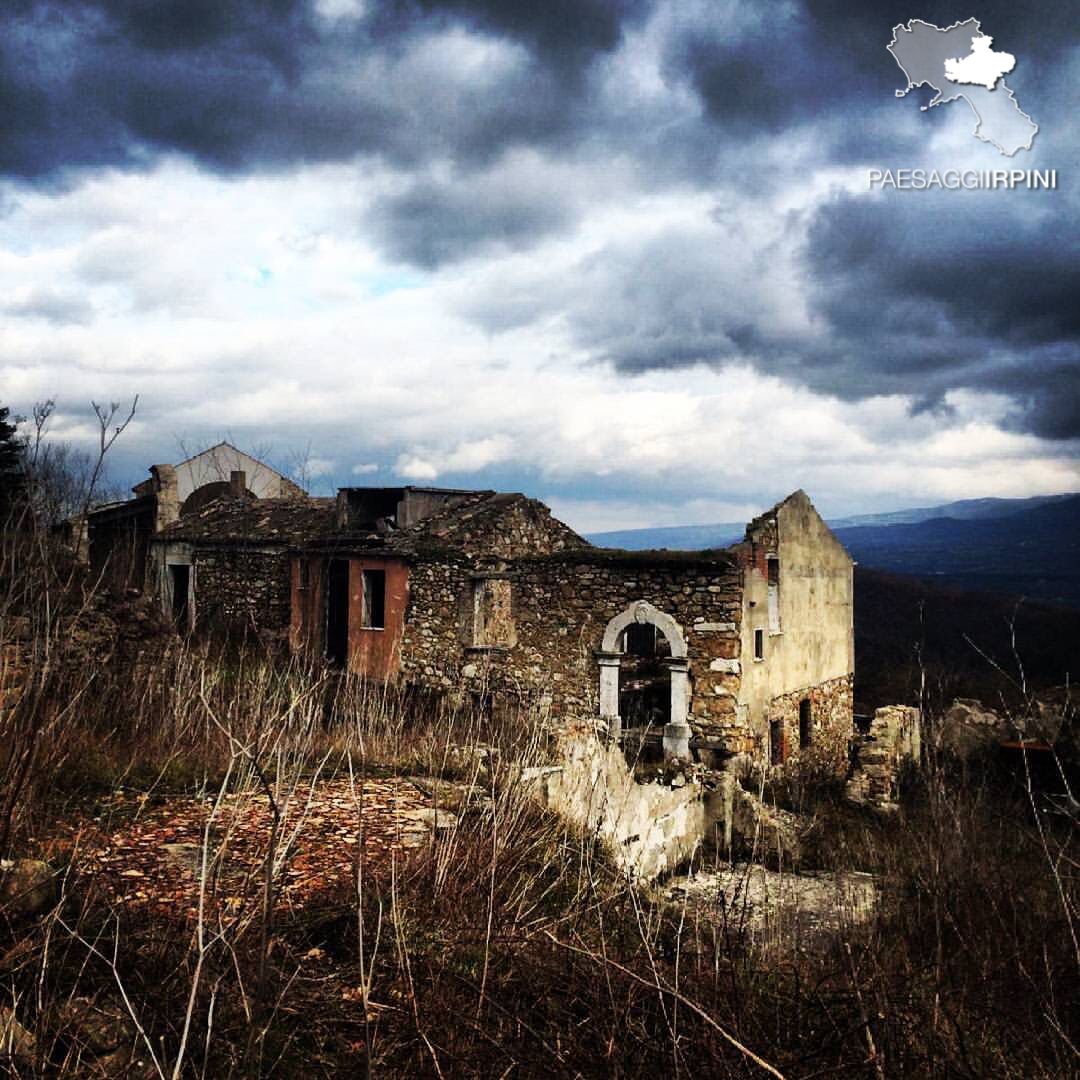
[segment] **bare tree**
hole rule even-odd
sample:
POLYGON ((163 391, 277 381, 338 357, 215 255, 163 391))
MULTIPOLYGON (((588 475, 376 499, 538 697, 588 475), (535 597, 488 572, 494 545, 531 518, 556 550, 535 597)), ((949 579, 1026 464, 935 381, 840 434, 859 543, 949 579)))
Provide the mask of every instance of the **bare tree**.
MULTIPOLYGON (((91 506, 97 486, 103 472, 106 455, 117 439, 128 426, 134 417, 136 411, 139 395, 135 394, 130 409, 121 423, 113 425, 121 405, 117 402, 111 402, 107 407, 91 400, 91 404, 99 423, 99 444, 98 453, 91 470, 82 508, 82 517, 84 521, 91 506)), ((81 527, 77 532, 75 542, 75 553, 77 558, 81 553, 82 533, 81 527)))

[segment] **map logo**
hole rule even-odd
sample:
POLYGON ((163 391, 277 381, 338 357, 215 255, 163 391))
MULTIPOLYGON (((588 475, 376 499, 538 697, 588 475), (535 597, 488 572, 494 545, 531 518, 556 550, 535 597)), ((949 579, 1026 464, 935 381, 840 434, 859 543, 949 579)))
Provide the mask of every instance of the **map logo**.
POLYGON ((1039 127, 1022 109, 1003 78, 1016 67, 1016 58, 1011 54, 994 50, 992 37, 981 32, 979 20, 972 18, 944 28, 916 19, 896 26, 888 50, 908 79, 906 88, 896 91, 896 97, 901 98, 917 87, 928 86, 937 94, 922 111, 961 100, 966 102, 976 117, 973 135, 1011 157, 1021 149, 1030 150, 1039 127))

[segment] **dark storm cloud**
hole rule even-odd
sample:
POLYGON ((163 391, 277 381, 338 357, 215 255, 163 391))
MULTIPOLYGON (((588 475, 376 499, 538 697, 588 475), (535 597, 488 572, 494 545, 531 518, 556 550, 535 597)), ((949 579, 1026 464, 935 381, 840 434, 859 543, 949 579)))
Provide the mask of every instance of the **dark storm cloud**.
POLYGON ((0 172, 26 179, 48 178, 70 168, 137 164, 158 151, 178 151, 214 168, 235 170, 346 158, 366 151, 407 166, 439 155, 484 160, 507 146, 552 142, 582 123, 581 84, 591 59, 617 46, 623 22, 643 15, 643 3, 568 2, 545 5, 487 2, 423 2, 376 5, 370 18, 326 20, 317 15, 310 0, 168 0, 147 4, 135 0, 59 2, 24 0, 0 12, 0 114, 4 117, 0 172), (409 69, 408 49, 424 36, 458 24, 522 47, 518 65, 475 89, 459 81, 450 55, 442 72, 409 69), (398 84, 392 83, 395 65, 403 66, 398 84))
MULTIPOLYGON (((579 345, 627 375, 704 363, 718 368, 735 360, 847 401, 894 393, 912 397, 915 411, 943 408, 946 392, 960 388, 1001 393, 1015 403, 1010 425, 1050 439, 1080 438, 1080 266, 1070 243, 1075 215, 1060 192, 896 194, 890 199, 836 194, 807 220, 796 212, 771 233, 722 215, 706 230, 674 230, 640 243, 631 239, 590 256, 574 271, 574 297, 556 296, 579 345)), ((493 329, 505 329, 500 305, 476 304, 470 314, 493 329)), ((517 305, 523 321, 541 317, 543 310, 517 305)))
MULTIPOLYGON (((44 178, 70 167, 134 164, 149 149, 178 150, 220 165, 267 140, 291 122, 324 116, 318 100, 289 101, 290 80, 296 82, 296 58, 306 37, 304 15, 294 4, 272 4, 270 17, 260 20, 256 5, 212 2, 145 4, 50 3, 41 0, 6 7, 0 18, 0 112, 4 117, 4 137, 0 144, 0 171, 23 178, 44 178)), ((306 124, 293 135, 301 154, 312 137, 306 124)))
MULTIPOLYGON (((816 0, 799 5, 729 5, 724 16, 689 25, 667 43, 667 75, 673 79, 683 79, 696 90, 716 126, 735 132, 766 130, 774 133, 838 110, 878 108, 905 82, 902 71, 885 50, 890 41, 893 27, 916 18, 944 27, 971 16, 950 2, 858 4, 845 0, 816 0)), ((995 38, 994 48, 1013 52, 1036 65, 1062 53, 1076 41, 1076 17, 1066 5, 1020 15, 1014 3, 993 0, 979 5, 977 14, 983 32, 995 38)), ((1023 70, 1008 77, 1014 88, 1023 77, 1023 70)))
POLYGON ((639 22, 651 6, 649 0, 549 0, 541 4, 533 0, 397 0, 375 15, 377 25, 401 30, 413 26, 424 16, 440 15, 462 20, 470 26, 514 40, 563 69, 577 68, 591 60, 594 55, 612 51, 620 42, 625 24, 639 22))
POLYGON ((476 177, 469 180, 439 182, 423 180, 410 184, 404 191, 376 202, 366 221, 374 237, 388 256, 429 270, 496 247, 512 250, 523 248, 545 236, 567 230, 577 212, 568 193, 537 189, 537 184, 512 176, 476 177))
MULTIPOLYGON (((917 114, 918 100, 893 98, 904 76, 886 50, 893 26, 916 17, 945 26, 971 15, 947 2, 708 3, 671 6, 662 26, 662 76, 669 88, 693 90, 690 106, 679 93, 637 94, 633 73, 605 66, 629 31, 644 24, 656 0, 374 0, 363 18, 323 19, 309 0, 8 0, 0 9, 0 175, 46 182, 83 168, 143 166, 163 152, 179 152, 214 170, 243 172, 371 155, 406 173, 397 191, 376 200, 363 223, 388 257, 428 268, 498 249, 515 250, 570 229, 589 206, 563 181, 550 187, 505 162, 521 147, 600 173, 614 160, 629 161, 641 192, 677 184, 737 191, 747 203, 820 167, 858 162, 892 167, 925 151, 929 137, 961 104, 917 114), (508 47, 475 68, 425 48, 434 36, 461 27, 508 47)), ((903 392, 934 408, 954 386, 1000 390, 1018 403, 1017 423, 1053 439, 1078 435, 1078 268, 1072 251, 1076 215, 1063 191, 1042 196, 839 198, 770 237, 709 225, 642 239, 633 235, 583 260, 572 282, 510 283, 469 299, 472 318, 493 330, 507 329, 560 309, 580 345, 624 373, 737 359, 844 398, 903 392), (811 326, 788 316, 809 302, 811 326), (806 234, 801 264, 788 257, 806 234)), ((1076 13, 1067 5, 1047 6, 1035 16, 1001 0, 986 0, 975 13, 997 48, 1023 59, 1008 81, 1042 125, 1035 151, 1076 143, 1062 53, 1076 43, 1076 13)), ((62 304, 40 303, 34 317, 64 319, 62 304)), ((1050 164, 1064 171, 1072 151, 1050 164)))
POLYGON ((927 199, 838 197, 818 210, 808 232, 806 253, 814 309, 827 321, 829 348, 807 355, 803 371, 809 382, 845 397, 915 388, 934 399, 957 385, 1003 392, 1021 407, 1020 425, 1051 439, 1080 436, 1077 408, 1080 380, 1080 266, 1071 245, 1062 241, 1071 233, 1073 216, 1053 192, 1042 193, 1041 213, 989 191, 962 201, 946 198, 927 199))
MULTIPOLYGON (((672 102, 664 117, 626 107, 618 91, 598 92, 595 63, 614 54, 629 30, 643 26, 658 0, 399 0, 373 4, 362 18, 324 19, 309 0, 20 0, 0 8, 0 173, 27 179, 49 178, 82 167, 143 165, 161 151, 177 151, 220 171, 241 171, 373 154, 405 169, 445 157, 467 167, 485 167, 509 147, 560 149, 585 142, 636 157, 658 184, 674 173, 702 182, 747 175, 760 145, 797 124, 820 129, 822 152, 838 162, 864 158, 874 150, 914 150, 917 137, 879 119, 902 75, 884 49, 894 23, 913 17, 904 3, 868 7, 841 3, 707 5, 666 23, 664 76, 672 86, 688 84, 705 104, 704 122, 672 102), (493 73, 465 75, 448 54, 440 66, 417 67, 410 55, 427 37, 458 26, 515 47, 514 61, 493 73)), ((1034 60, 1069 43, 1067 11, 1021 19, 997 1, 979 12, 990 32, 1006 36, 997 43, 1034 60)), ((917 15, 948 22, 954 13, 937 2, 917 15)))

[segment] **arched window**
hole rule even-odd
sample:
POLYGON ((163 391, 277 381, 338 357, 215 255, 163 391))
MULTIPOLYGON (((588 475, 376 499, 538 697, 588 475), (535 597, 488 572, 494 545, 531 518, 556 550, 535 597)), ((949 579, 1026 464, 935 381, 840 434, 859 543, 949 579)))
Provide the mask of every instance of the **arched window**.
MULTIPOLYGON (((621 661, 628 643, 627 630, 631 627, 653 626, 662 635, 670 649, 670 658, 664 659, 670 673, 670 707, 669 722, 665 728, 665 745, 667 749, 669 736, 677 735, 681 741, 682 753, 688 752, 689 727, 687 723, 690 695, 686 639, 681 627, 673 618, 645 601, 637 601, 608 623, 598 655, 600 683, 599 701, 601 718, 607 722, 611 731, 616 734, 621 728, 619 701, 619 674, 621 661)), ((632 631, 630 641, 639 635, 632 631)))

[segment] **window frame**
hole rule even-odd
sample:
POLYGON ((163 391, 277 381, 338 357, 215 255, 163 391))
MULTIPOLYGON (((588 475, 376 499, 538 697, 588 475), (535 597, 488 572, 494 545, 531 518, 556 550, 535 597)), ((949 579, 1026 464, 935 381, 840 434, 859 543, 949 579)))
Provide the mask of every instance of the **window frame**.
POLYGON ((361 599, 360 628, 366 630, 385 630, 386 626, 387 573, 385 568, 373 567, 361 567, 361 599), (381 583, 381 589, 371 587, 376 578, 381 583), (378 604, 373 603, 378 596, 378 604))

